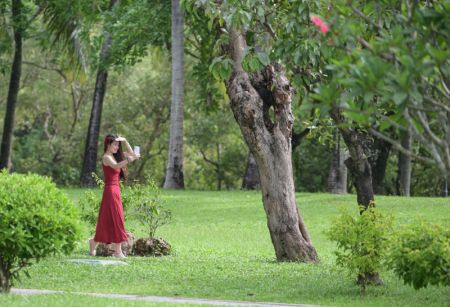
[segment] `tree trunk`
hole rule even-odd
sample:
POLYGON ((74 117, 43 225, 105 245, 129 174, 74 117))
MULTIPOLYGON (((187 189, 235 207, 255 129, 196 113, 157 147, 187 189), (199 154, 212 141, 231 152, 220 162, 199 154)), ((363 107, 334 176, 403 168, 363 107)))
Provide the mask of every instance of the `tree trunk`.
POLYGON ((9 293, 12 285, 11 283, 12 279, 11 281, 10 269, 9 266, 7 262, 0 261, 0 294, 3 293, 9 293))
POLYGON ((335 143, 332 152, 332 156, 329 174, 327 184, 328 182, 327 188, 328 192, 336 194, 347 194, 347 169, 345 165, 345 161, 347 157, 345 150, 343 149, 340 134, 339 132, 335 130, 334 135, 335 143))
MULTIPOLYGON (((411 174, 412 169, 411 162, 411 157, 400 152, 398 154, 398 180, 399 194, 403 196, 410 196, 411 174)), ((401 146, 405 149, 409 151, 411 150, 412 137, 410 132, 408 129, 402 136, 401 142, 401 146)))
POLYGON ((373 144, 370 147, 371 154, 369 158, 369 162, 371 166, 372 174, 372 182, 374 193, 380 195, 385 195, 384 181, 388 159, 392 145, 389 143, 377 137, 373 136, 374 140, 373 144))
POLYGON ((364 148, 368 138, 367 134, 345 126, 345 121, 339 108, 334 105, 330 113, 331 116, 338 126, 351 156, 345 161, 345 163, 349 170, 354 182, 357 193, 357 198, 358 206, 362 206, 364 210, 373 205, 374 207, 374 196, 372 182, 371 168, 365 153, 364 148))
POLYGON ((293 261, 314 262, 318 261, 317 254, 310 239, 304 223, 298 211, 296 202, 292 170, 291 153, 291 144, 292 126, 294 119, 291 112, 291 98, 293 90, 283 72, 280 65, 267 65, 262 72, 249 76, 242 68, 242 60, 246 46, 243 33, 230 28, 230 47, 234 68, 231 76, 227 83, 227 91, 235 118, 239 125, 244 138, 257 163, 260 174, 262 195, 264 207, 267 217, 269 231, 275 250, 276 256, 279 261, 293 261))
POLYGON ((170 121, 170 136, 168 158, 164 188, 175 189, 184 189, 183 161, 183 132, 184 110, 183 106, 184 86, 184 36, 183 29, 184 19, 179 0, 172 0, 172 97, 170 121))
POLYGON ((6 168, 9 172, 11 169, 11 153, 14 125, 15 111, 17 103, 17 99, 20 86, 22 59, 22 41, 23 21, 21 16, 22 12, 22 4, 21 0, 12 0, 12 21, 13 19, 15 49, 11 72, 6 108, 1 146, 0 163, 0 170, 6 168))
MULTIPOLYGON (((97 72, 95 88, 93 98, 93 102, 85 146, 85 150, 83 163, 80 180, 80 186, 95 186, 95 182, 91 174, 96 171, 98 141, 99 139, 103 102, 107 87, 108 71, 106 67, 106 63, 110 55, 110 51, 112 43, 112 37, 110 33, 106 32, 105 35, 105 41, 103 42, 100 54, 100 63, 97 72)), ((117 0, 111 0, 109 9, 111 10, 117 2, 117 0)))
POLYGON ((248 155, 248 156, 246 169, 242 184, 242 189, 253 190, 257 190, 260 186, 260 179, 258 170, 255 159, 254 158, 250 151, 248 155))

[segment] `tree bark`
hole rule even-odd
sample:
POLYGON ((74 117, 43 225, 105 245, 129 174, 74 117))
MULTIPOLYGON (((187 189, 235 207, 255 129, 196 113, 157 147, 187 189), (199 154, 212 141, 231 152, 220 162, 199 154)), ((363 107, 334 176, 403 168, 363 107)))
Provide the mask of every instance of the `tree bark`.
POLYGON ((386 172, 387 163, 392 145, 389 143, 381 139, 374 136, 374 141, 370 148, 371 154, 369 158, 369 162, 371 166, 372 174, 372 182, 374 193, 380 195, 385 195, 384 180, 386 172))
POLYGON ((10 171, 12 166, 11 161, 11 152, 16 108, 21 76, 22 56, 22 43, 23 21, 21 16, 22 12, 22 4, 21 0, 12 0, 12 21, 13 19, 15 49, 10 78, 6 107, 6 111, 4 119, 4 126, 1 144, 0 163, 0 169, 6 169, 10 171))
POLYGON ((347 169, 345 165, 345 161, 347 157, 345 150, 343 149, 340 134, 339 132, 335 130, 334 135, 335 142, 333 146, 331 163, 329 173, 327 184, 327 188, 328 192, 336 194, 347 194, 347 169))
POLYGON ((313 246, 303 221, 297 209, 292 171, 291 150, 292 125, 294 120, 291 110, 291 98, 293 91, 280 65, 267 65, 262 72, 249 76, 242 68, 242 61, 246 44, 243 34, 235 29, 230 29, 230 49, 234 67, 233 72, 227 83, 227 90, 232 110, 246 142, 257 163, 260 174, 263 205, 267 216, 268 226, 277 259, 281 261, 293 261, 314 262, 318 261, 317 253, 313 246))
POLYGON ((168 158, 164 188, 173 189, 184 189, 183 161, 183 133, 184 109, 183 105, 184 91, 184 35, 183 31, 184 19, 179 0, 172 0, 172 88, 172 98, 170 124, 170 136, 168 158))
POLYGON ((260 179, 258 170, 256 162, 250 151, 248 155, 248 156, 246 169, 242 184, 242 189, 253 190, 257 190, 260 186, 260 179))
POLYGON ((9 293, 12 285, 11 283, 11 279, 10 270, 8 263, 0 260, 0 293, 9 293))
MULTIPOLYGON (((398 191, 401 196, 410 196, 411 176, 412 169, 411 162, 411 156, 404 154, 400 152, 398 154, 398 191)), ((408 130, 402 135, 401 142, 401 146, 405 149, 409 151, 411 150, 412 138, 410 131, 408 130)))
POLYGON ((364 150, 365 144, 368 138, 367 134, 349 127, 344 126, 345 120, 341 113, 340 109, 336 106, 333 106, 330 112, 331 116, 337 125, 343 137, 345 143, 349 151, 350 157, 345 162, 345 163, 349 170, 353 180, 357 193, 357 200, 358 206, 362 206, 364 210, 371 206, 375 206, 372 182, 371 168, 364 150))
MULTIPOLYGON (((98 143, 100 131, 101 119, 104 97, 106 92, 107 86, 108 71, 106 65, 106 63, 110 55, 110 51, 112 43, 112 37, 110 33, 106 32, 105 37, 100 53, 100 63, 97 72, 96 81, 90 118, 87 136, 86 137, 85 149, 82 169, 80 179, 80 185, 90 187, 95 186, 95 182, 91 174, 96 171, 97 159, 98 143)), ((109 9, 111 10, 117 2, 117 0, 111 0, 109 9)))

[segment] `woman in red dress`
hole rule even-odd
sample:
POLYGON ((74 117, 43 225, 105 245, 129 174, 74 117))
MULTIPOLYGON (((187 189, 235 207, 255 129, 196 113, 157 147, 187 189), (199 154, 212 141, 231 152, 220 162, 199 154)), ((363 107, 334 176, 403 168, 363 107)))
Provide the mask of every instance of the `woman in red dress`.
POLYGON ((135 154, 127 140, 122 137, 114 135, 107 135, 104 142, 104 153, 102 161, 102 165, 104 174, 104 189, 94 238, 89 240, 90 250, 90 255, 95 256, 96 247, 99 242, 107 244, 113 243, 115 252, 112 256, 121 258, 125 257, 120 246, 123 241, 127 241, 127 237, 124 226, 123 210, 120 192, 119 177, 126 180, 127 174, 126 165, 131 162, 141 157, 135 154), (126 152, 123 152, 121 146, 122 142, 126 147, 126 152))

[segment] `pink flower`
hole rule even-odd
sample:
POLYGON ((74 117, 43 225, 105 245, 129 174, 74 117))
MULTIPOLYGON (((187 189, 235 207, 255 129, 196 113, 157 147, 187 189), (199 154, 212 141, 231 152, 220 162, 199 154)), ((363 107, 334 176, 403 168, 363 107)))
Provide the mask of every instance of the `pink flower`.
POLYGON ((319 27, 321 32, 326 33, 329 31, 329 26, 318 16, 311 16, 310 19, 313 24, 319 27))
POLYGON ((320 31, 324 33, 326 33, 330 30, 329 29, 328 25, 324 23, 324 24, 320 26, 320 31))

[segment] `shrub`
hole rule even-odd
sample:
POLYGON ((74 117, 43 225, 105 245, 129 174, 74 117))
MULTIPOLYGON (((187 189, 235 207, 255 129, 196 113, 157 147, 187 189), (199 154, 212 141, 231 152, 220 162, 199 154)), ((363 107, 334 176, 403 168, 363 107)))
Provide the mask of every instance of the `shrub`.
POLYGON ((48 178, 30 174, 26 175, 16 174, 11 175, 4 171, 0 175, 0 288, 0 292, 9 292, 14 281, 19 278, 19 272, 24 268, 32 264, 32 261, 37 261, 49 255, 59 253, 69 253, 74 249, 80 233, 78 224, 77 213, 73 204, 63 192, 56 188, 55 184, 48 178))
POLYGON ((136 184, 127 188, 123 198, 129 204, 128 206, 133 208, 133 213, 141 224, 147 229, 150 238, 154 237, 158 228, 170 222, 172 217, 172 212, 164 207, 165 203, 161 196, 161 192, 153 180, 148 179, 146 184, 136 184))
POLYGON ((450 268, 450 228, 445 229, 437 225, 422 223, 418 223, 404 229, 394 240, 389 257, 389 267, 407 284, 412 285, 416 290, 425 287, 429 284, 434 285, 441 285, 450 286, 450 280, 449 274, 450 268))
POLYGON ((382 266, 382 261, 388 245, 388 239, 392 224, 392 218, 381 214, 375 207, 371 207, 359 214, 351 214, 347 211, 343 210, 338 218, 332 222, 332 226, 326 233, 327 237, 337 243, 336 260, 338 265, 348 269, 352 273, 356 273, 358 277, 358 282, 361 286, 361 290, 364 291, 367 284, 372 283, 382 283, 378 276, 378 271, 382 266))

